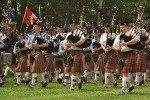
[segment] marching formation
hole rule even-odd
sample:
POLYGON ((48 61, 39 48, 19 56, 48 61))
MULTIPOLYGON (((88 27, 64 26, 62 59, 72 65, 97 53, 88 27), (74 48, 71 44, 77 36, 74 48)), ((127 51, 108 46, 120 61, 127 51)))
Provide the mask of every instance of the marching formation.
POLYGON ((43 88, 46 88, 48 84, 52 82, 54 78, 60 84, 64 86, 68 85, 68 82, 70 82, 70 90, 74 90, 76 85, 80 89, 82 89, 82 85, 86 82, 86 83, 91 82, 94 84, 99 84, 96 82, 101 81, 103 85, 102 88, 108 88, 111 82, 113 87, 117 87, 117 80, 122 78, 122 87, 120 93, 125 94, 127 87, 129 93, 134 89, 135 85, 140 86, 146 82, 148 76, 150 65, 150 39, 149 32, 142 27, 140 21, 136 21, 135 23, 123 22, 120 23, 120 33, 115 33, 112 26, 107 23, 103 25, 103 30, 100 31, 98 28, 89 27, 81 28, 78 25, 80 24, 75 20, 70 20, 69 23, 69 30, 64 31, 61 25, 56 26, 49 35, 46 31, 41 30, 40 23, 38 22, 34 22, 33 25, 29 25, 27 29, 26 34, 16 30, 16 22, 10 22, 7 26, 7 30, 6 34, 2 34, 0 40, 0 48, 1 52, 0 63, 0 86, 3 86, 5 81, 7 81, 7 77, 8 71, 14 74, 16 81, 16 86, 20 86, 23 82, 31 89, 35 87, 35 83, 40 75, 40 82, 43 88), (90 78, 94 75, 94 80, 90 78), (15 66, 15 70, 13 70, 13 66, 15 66), (131 84, 133 80, 135 84, 131 84))

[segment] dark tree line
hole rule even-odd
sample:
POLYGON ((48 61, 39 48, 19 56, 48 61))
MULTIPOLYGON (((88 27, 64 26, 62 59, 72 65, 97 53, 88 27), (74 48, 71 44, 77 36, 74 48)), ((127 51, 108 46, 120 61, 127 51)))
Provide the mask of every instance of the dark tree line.
MULTIPOLYGON (((38 16, 38 9, 40 4, 41 10, 41 18, 45 21, 49 23, 51 23, 53 20, 53 24, 61 24, 65 23, 65 20, 68 19, 75 19, 79 20, 81 17, 82 16, 84 21, 85 21, 88 23, 93 23, 91 22, 97 23, 97 18, 98 18, 97 14, 101 14, 100 15, 102 22, 104 22, 111 23, 113 14, 115 13, 115 24, 118 24, 119 20, 135 20, 137 17, 137 10, 139 6, 145 7, 144 8, 144 14, 142 18, 142 19, 146 20, 150 19, 150 12, 149 14, 150 6, 150 0, 103 0, 103 4, 102 7, 99 7, 99 1, 101 0, 10 0, 11 2, 8 6, 7 1, 9 0, 0 0, 0 14, 3 14, 2 13, 2 9, 4 9, 8 7, 9 5, 12 9, 13 7, 13 20, 18 23, 18 27, 19 27, 22 21, 24 14, 26 5, 28 4, 29 8, 38 16), (17 5, 18 2, 21 5, 19 10, 20 14, 18 14, 17 5)), ((0 16, 0 20, 2 20, 3 16, 1 15, 0 16)))

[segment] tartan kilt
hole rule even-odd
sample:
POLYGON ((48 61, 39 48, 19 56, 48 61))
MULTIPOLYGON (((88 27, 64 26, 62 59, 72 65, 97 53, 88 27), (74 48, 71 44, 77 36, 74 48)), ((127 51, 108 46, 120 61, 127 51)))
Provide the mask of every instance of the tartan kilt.
POLYGON ((21 55, 18 60, 18 64, 16 68, 16 72, 28 72, 29 70, 27 66, 27 56, 25 55, 21 55))
POLYGON ((53 62, 51 54, 45 53, 44 52, 45 60, 45 65, 44 63, 45 67, 45 71, 52 72, 54 72, 54 69, 53 62))
POLYGON ((105 66, 104 61, 104 54, 102 53, 103 54, 99 54, 98 60, 95 64, 98 66, 94 66, 94 71, 100 71, 104 72, 105 71, 104 66, 105 66))
POLYGON ((107 69, 116 70, 117 68, 117 58, 116 54, 112 53, 114 54, 111 53, 105 56, 107 56, 107 61, 105 65, 105 69, 107 69))
POLYGON ((83 60, 83 64, 84 70, 89 70, 93 68, 93 65, 91 52, 87 52, 85 53, 84 51, 83 60))
POLYGON ((124 62, 124 66, 121 71, 123 73, 134 73, 135 72, 136 60, 136 54, 134 52, 130 51, 128 52, 130 53, 122 53, 120 58, 124 60, 125 64, 124 62))
POLYGON ((63 69, 63 57, 54 57, 54 68, 59 68, 63 69))
POLYGON ((149 69, 150 71, 150 61, 148 60, 146 60, 146 69, 149 69))
POLYGON ((73 58, 74 61, 72 65, 65 65, 64 67, 64 71, 67 72, 73 72, 71 73, 78 72, 83 72, 84 68, 83 70, 83 54, 81 53, 74 55, 73 58))
POLYGON ((144 50, 141 50, 137 52, 137 57, 135 69, 135 72, 145 72, 146 70, 146 62, 145 58, 146 56, 144 50))
POLYGON ((2 75, 3 67, 3 63, 1 55, 0 56, 0 75, 2 75))
POLYGON ((31 65, 31 69, 30 72, 33 73, 44 73, 45 72, 44 59, 42 52, 39 53, 34 56, 34 60, 35 59, 32 66, 31 65))

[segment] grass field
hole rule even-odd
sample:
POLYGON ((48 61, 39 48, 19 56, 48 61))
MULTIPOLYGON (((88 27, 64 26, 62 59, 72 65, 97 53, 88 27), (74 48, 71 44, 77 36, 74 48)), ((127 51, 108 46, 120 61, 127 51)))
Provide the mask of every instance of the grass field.
POLYGON ((14 86, 15 81, 13 81, 13 77, 12 76, 8 76, 6 79, 5 85, 1 87, 0 88, 0 100, 150 100, 150 82, 145 83, 144 85, 139 87, 135 87, 135 88, 132 93, 129 94, 127 91, 125 95, 121 95, 119 94, 121 87, 121 83, 120 79, 118 82, 118 86, 115 88, 112 87, 110 83, 109 88, 102 88, 102 85, 99 81, 99 83, 95 85, 92 83, 85 83, 83 84, 83 88, 82 90, 78 90, 77 87, 77 85, 74 91, 70 91, 69 86, 69 84, 65 87, 59 84, 54 81, 51 83, 49 83, 48 87, 44 88, 42 88, 40 83, 36 83, 34 89, 29 89, 27 85, 23 84, 20 85, 22 86, 14 86))

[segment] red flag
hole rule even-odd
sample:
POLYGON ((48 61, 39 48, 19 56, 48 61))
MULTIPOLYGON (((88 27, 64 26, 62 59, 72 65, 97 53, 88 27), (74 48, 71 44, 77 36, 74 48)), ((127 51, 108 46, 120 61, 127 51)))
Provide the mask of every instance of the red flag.
POLYGON ((37 21, 37 19, 36 15, 32 12, 28 6, 26 6, 26 9, 23 20, 23 23, 26 23, 30 21, 31 24, 34 24, 32 23, 37 21))

